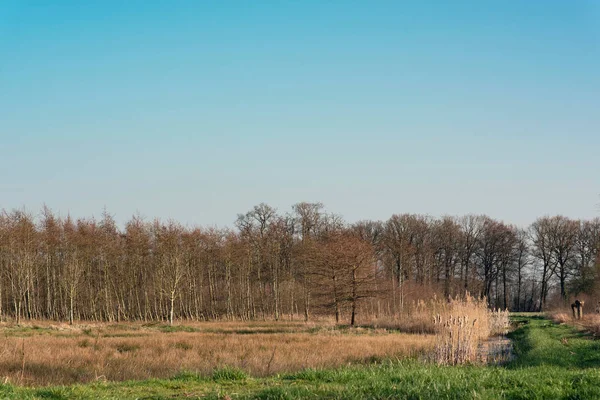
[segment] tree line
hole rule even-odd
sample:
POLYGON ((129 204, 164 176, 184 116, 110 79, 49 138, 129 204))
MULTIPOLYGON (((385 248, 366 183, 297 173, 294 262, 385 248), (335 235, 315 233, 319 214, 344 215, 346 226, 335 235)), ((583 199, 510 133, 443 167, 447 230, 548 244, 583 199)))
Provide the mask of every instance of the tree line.
POLYGON ((600 219, 581 221, 559 216, 539 218, 525 230, 482 215, 435 218, 423 215, 405 214, 392 215, 387 221, 362 221, 350 224, 337 215, 326 211, 322 204, 302 202, 293 206, 290 212, 282 213, 263 203, 238 216, 233 229, 187 227, 175 221, 148 220, 134 215, 121 229, 106 211, 99 219, 60 217, 46 207, 38 215, 22 210, 0 212, 0 319, 27 319, 121 321, 132 320, 157 321, 225 319, 304 318, 326 314, 355 323, 357 315, 377 317, 402 315, 409 302, 433 296, 462 296, 467 292, 487 298, 491 307, 522 311, 544 310, 550 301, 563 302, 570 296, 593 292, 599 279, 600 219))

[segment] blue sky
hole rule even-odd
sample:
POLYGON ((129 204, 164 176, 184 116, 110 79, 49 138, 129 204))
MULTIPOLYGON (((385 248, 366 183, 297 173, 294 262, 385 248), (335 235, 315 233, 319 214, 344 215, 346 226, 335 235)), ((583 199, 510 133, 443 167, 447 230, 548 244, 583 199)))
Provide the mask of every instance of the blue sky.
POLYGON ((0 9, 0 208, 39 210, 44 202, 55 211, 77 217, 99 215, 105 206, 121 223, 137 212, 148 217, 173 218, 188 224, 231 226, 236 215, 263 201, 285 212, 298 201, 320 201, 350 221, 387 218, 394 213, 452 214, 481 213, 524 226, 539 216, 558 213, 581 219, 600 215, 600 1, 474 1, 470 2, 330 1, 217 1, 47 1, 3 0, 0 9))

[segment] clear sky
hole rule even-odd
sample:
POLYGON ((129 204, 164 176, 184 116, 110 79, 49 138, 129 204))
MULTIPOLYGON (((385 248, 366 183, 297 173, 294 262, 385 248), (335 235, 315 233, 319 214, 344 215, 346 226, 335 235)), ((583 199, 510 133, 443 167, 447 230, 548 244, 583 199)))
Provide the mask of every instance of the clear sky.
POLYGON ((320 201, 350 221, 387 218, 394 213, 452 214, 481 213, 523 226, 541 215, 559 213, 579 219, 600 215, 600 1, 308 1, 57 1, 1 0, 0 7, 0 208, 39 210, 44 203, 62 215, 99 216, 104 206, 121 223, 137 212, 147 217, 173 218, 187 224, 232 226, 236 215, 263 201, 285 212, 298 201, 320 201))

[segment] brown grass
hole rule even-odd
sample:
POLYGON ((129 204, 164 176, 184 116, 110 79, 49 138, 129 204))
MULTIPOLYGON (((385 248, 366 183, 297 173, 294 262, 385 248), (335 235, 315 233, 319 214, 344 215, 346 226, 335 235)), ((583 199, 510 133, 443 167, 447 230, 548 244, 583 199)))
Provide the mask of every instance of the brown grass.
POLYGON ((564 310, 558 310, 549 314, 552 320, 557 323, 565 323, 573 326, 577 328, 582 331, 588 332, 592 334, 597 337, 600 337, 600 314, 594 313, 589 312, 586 314, 584 309, 584 315, 583 319, 574 319, 571 312, 564 312, 564 310))
POLYGON ((366 326, 374 328, 400 331, 404 333, 419 334, 436 334, 438 331, 433 319, 438 314, 446 314, 451 309, 450 302, 440 299, 434 295, 429 301, 422 300, 412 301, 404 306, 403 310, 394 316, 386 316, 364 320, 361 326, 366 326))
POLYGON ((26 385, 68 384, 101 380, 118 381, 122 380, 170 377, 181 371, 189 371, 210 375, 217 367, 235 367, 257 376, 296 371, 306 368, 332 367, 350 363, 365 363, 387 358, 415 356, 431 350, 436 342, 433 335, 413 335, 389 332, 383 329, 338 329, 328 322, 308 324, 292 322, 208 322, 170 328, 160 324, 146 325, 140 323, 120 324, 91 324, 75 326, 39 323, 35 325, 1 327, 0 352, 0 380, 26 385))

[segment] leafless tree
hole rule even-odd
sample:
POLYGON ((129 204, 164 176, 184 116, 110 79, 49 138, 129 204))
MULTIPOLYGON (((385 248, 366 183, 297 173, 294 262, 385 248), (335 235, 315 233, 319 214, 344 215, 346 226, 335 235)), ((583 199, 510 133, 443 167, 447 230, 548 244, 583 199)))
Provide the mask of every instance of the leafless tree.
POLYGON ((517 311, 521 311, 522 307, 521 303, 522 299, 524 279, 525 270, 530 264, 530 251, 528 241, 528 236, 526 231, 520 229, 516 232, 515 255, 514 260, 515 266, 514 270, 517 276, 517 284, 514 309, 517 311))
POLYGON ((579 228, 579 223, 562 216, 557 216, 550 219, 550 233, 553 246, 554 257, 556 262, 555 274, 559 280, 561 297, 566 305, 567 297, 567 281, 572 274, 575 251, 579 228))
POLYGON ((536 220, 530 227, 530 235, 533 246, 533 255, 540 261, 542 270, 541 271, 540 280, 541 286, 540 291, 539 310, 542 310, 546 302, 549 289, 549 281, 555 270, 556 264, 552 231, 552 219, 549 217, 543 217, 536 220))
POLYGON ((146 221, 138 215, 128 219, 122 229, 106 210, 100 219, 61 217, 45 207, 38 217, 24 210, 0 211, 0 319, 49 319, 73 322, 78 319, 105 321, 140 320, 217 319, 293 318, 304 313, 305 320, 316 314, 336 315, 340 322, 346 314, 350 323, 356 323, 358 315, 398 315, 406 302, 433 295, 446 296, 460 294, 466 289, 488 297, 491 306, 528 310, 544 308, 547 300, 570 294, 593 293, 599 285, 600 220, 572 221, 564 217, 541 217, 525 231, 484 216, 449 217, 435 218, 420 215, 398 214, 384 222, 362 221, 348 225, 340 216, 326 211, 321 203, 299 203, 283 215, 263 202, 238 217, 234 229, 185 227, 174 221, 146 221))

